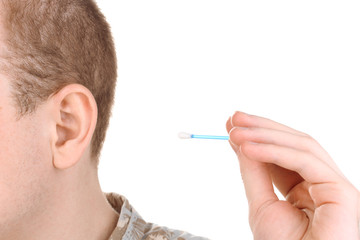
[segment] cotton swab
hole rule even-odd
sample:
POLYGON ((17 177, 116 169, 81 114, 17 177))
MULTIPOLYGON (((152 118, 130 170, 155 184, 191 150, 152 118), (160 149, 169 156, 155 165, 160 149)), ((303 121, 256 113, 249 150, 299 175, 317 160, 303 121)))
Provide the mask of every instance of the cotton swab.
POLYGON ((229 136, 223 136, 207 135, 201 135, 191 134, 183 132, 180 132, 178 135, 179 138, 182 139, 192 139, 190 138, 199 139, 206 139, 223 140, 229 140, 229 136))

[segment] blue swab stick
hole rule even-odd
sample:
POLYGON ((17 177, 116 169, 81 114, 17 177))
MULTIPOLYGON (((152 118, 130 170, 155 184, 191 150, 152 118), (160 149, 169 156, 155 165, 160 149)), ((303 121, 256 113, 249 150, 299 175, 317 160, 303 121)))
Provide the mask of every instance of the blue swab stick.
POLYGON ((178 134, 179 138, 184 139, 192 139, 190 138, 199 139, 206 139, 223 140, 229 140, 229 136, 223 136, 207 135, 201 135, 191 134, 183 132, 181 132, 178 134))

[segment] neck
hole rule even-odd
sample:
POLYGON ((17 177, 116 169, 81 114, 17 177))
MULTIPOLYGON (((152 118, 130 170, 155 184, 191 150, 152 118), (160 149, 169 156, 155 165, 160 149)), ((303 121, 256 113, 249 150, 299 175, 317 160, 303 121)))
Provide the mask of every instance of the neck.
POLYGON ((21 240, 33 239, 42 240, 54 239, 91 240, 107 240, 116 226, 119 215, 111 206, 102 192, 98 180, 96 170, 78 171, 84 166, 75 166, 71 169, 68 169, 66 173, 63 172, 58 174, 55 190, 50 193, 44 193, 46 200, 44 200, 43 208, 35 212, 36 215, 26 216, 16 228, 7 235, 0 236, 0 240, 6 239, 21 240))

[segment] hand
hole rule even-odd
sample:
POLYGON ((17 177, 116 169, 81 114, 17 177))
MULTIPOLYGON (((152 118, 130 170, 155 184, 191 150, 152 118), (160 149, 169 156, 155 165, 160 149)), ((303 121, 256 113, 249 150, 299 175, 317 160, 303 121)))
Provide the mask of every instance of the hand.
POLYGON ((360 239, 359 234, 360 202, 360 193, 344 176, 328 154, 315 140, 308 135, 268 119, 246 114, 241 112, 236 112, 227 122, 227 127, 230 137, 230 143, 238 157, 243 180, 249 205, 249 221, 255 239, 265 240, 270 239, 283 240, 317 239, 356 240, 360 239), (286 201, 280 201, 274 192, 273 183, 286 199, 286 201))

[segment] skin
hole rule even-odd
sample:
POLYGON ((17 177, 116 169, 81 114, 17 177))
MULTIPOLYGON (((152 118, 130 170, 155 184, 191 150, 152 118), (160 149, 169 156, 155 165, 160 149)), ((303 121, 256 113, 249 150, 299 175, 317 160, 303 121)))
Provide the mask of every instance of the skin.
MULTIPOLYGON (((89 240, 108 239, 116 225, 119 216, 108 203, 101 190, 98 179, 96 166, 90 156, 90 143, 97 121, 97 108, 93 95, 84 87, 76 84, 68 85, 39 105, 36 111, 19 119, 17 114, 18 110, 11 96, 10 79, 4 73, 0 75, 0 228, 0 240, 25 240, 29 239, 46 240, 50 239, 89 240)), ((284 239, 288 240, 297 239, 344 239, 351 240, 360 239, 358 226, 360 215, 359 192, 344 176, 323 148, 308 135, 267 119, 237 112, 226 122, 231 145, 237 154, 249 204, 249 220, 255 239, 284 239), (273 183, 287 199, 280 202, 273 189, 273 183)))
MULTIPOLYGON (((90 141, 96 125, 97 111, 95 100, 89 90, 80 85, 72 84, 65 87, 38 106, 36 111, 19 119, 10 92, 10 80, 4 73, 0 78, 0 152, 0 240, 53 239, 108 239, 117 223, 118 215, 107 202, 101 190, 98 180, 97 171, 90 156, 90 141)), ((227 122, 231 146, 237 154, 249 204, 249 220, 255 239, 328 239, 360 239, 358 226, 360 215, 359 192, 343 175, 327 153, 317 142, 308 135, 267 119, 239 112, 236 112, 227 122), (274 192, 273 183, 287 199, 281 202, 274 192)))
POLYGON ((317 239, 336 240, 340 239, 359 240, 360 198, 359 191, 346 179, 329 155, 315 140, 308 135, 268 119, 240 112, 236 112, 227 122, 226 126, 230 136, 230 144, 238 157, 243 180, 249 205, 249 221, 255 239, 265 240, 270 239, 284 240, 317 239), (274 192, 273 183, 287 200, 280 201, 274 192))
MULTIPOLYGON (((17 111, 10 94, 10 80, 4 75, 0 75, 0 192, 0 239, 39 239, 108 239, 116 225, 118 216, 105 199, 99 185, 96 167, 90 157, 90 141, 96 124, 97 110, 95 101, 91 93, 81 85, 68 85, 40 105, 35 112, 18 119, 17 111)), ((236 112, 227 122, 231 145, 237 154, 249 204, 250 216, 250 224, 255 239, 351 239, 359 239, 359 192, 343 175, 323 148, 308 135, 267 119, 239 112, 236 112), (279 201, 274 192, 272 182, 285 197, 287 201, 279 201)))
POLYGON ((101 190, 98 179, 96 166, 90 157, 90 143, 97 119, 97 109, 95 101, 91 93, 84 86, 73 84, 65 87, 40 105, 36 111, 19 119, 13 99, 10 94, 10 79, 3 73, 0 77, 0 209, 0 240, 5 239, 19 240, 34 239, 40 240, 51 239, 68 239, 72 240, 95 239, 108 239, 117 223, 118 215, 108 203, 101 190))

